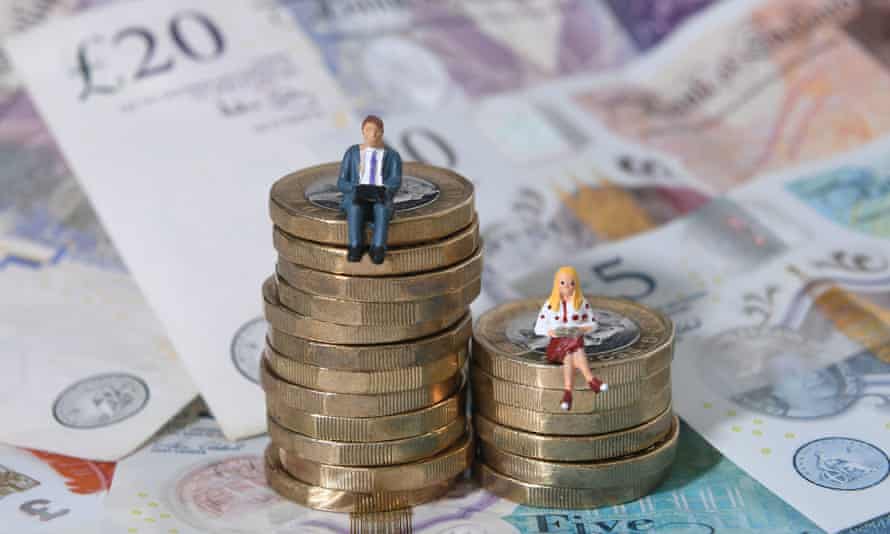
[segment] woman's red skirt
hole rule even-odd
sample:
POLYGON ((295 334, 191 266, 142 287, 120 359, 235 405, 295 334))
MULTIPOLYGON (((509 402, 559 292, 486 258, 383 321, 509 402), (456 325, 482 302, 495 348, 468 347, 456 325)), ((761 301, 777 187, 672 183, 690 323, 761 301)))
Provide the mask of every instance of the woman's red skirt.
POLYGON ((550 340, 546 350, 546 356, 547 360, 553 363, 562 363, 565 355, 573 352, 578 349, 583 349, 584 345, 583 336, 577 337, 552 337, 550 340))

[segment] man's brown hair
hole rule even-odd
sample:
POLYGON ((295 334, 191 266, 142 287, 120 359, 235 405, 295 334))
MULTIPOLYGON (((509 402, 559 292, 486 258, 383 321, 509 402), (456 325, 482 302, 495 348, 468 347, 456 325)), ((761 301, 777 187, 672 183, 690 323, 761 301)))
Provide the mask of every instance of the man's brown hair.
POLYGON ((381 118, 375 115, 367 115, 363 121, 361 126, 363 130, 366 123, 370 122, 374 124, 382 131, 384 130, 384 126, 383 122, 381 118))

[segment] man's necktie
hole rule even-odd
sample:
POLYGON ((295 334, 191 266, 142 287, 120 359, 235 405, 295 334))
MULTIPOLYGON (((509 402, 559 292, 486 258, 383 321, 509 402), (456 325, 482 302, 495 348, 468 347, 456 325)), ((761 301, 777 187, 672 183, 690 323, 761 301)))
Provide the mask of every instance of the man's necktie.
POLYGON ((376 150, 372 150, 370 165, 370 185, 376 185, 375 181, 376 171, 376 150))

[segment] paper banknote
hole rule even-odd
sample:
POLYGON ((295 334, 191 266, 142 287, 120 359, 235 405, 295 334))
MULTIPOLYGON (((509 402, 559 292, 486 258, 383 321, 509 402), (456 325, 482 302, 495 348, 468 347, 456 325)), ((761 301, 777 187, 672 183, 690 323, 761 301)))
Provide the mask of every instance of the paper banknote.
POLYGON ((882 1, 775 0, 755 2, 722 2, 694 21, 695 31, 688 31, 636 64, 613 83, 578 87, 574 98, 594 118, 616 134, 680 159, 692 174, 721 191, 761 174, 837 154, 885 135, 890 127, 890 101, 886 97, 890 84, 887 66, 890 41, 883 30, 890 6, 882 1))
MULTIPOLYGON (((118 464, 113 488, 105 502, 107 507, 102 533, 113 534, 121 532, 192 534, 197 532, 265 534, 350 532, 350 524, 370 526, 375 517, 319 512, 285 501, 266 485, 261 458, 268 440, 264 437, 232 443, 225 440, 214 420, 204 418, 171 433, 118 464)), ((821 530, 731 463, 684 423, 677 458, 666 481, 649 496, 623 505, 590 510, 551 510, 519 506, 482 491, 469 479, 458 484, 446 497, 407 512, 414 532, 433 533, 501 534, 642 532, 812 534, 821 530)))
POLYGON ((114 468, 114 463, 95 462, 48 453, 0 445, 0 511, 4 531, 26 534, 53 533, 66 534, 93 534, 99 531, 104 501, 110 487, 114 468))
MULTIPOLYGON (((194 387, 184 373, 161 326, 143 299, 41 118, 8 64, 0 62, 0 181, 0 290, 4 304, 0 313, 0 341, 4 348, 4 369, 0 376, 0 419, 7 423, 0 428, 0 441, 82 457, 114 460, 138 447, 196 393, 194 387)), ((3 4, 3 29, 12 33, 102 2, 69 2, 35 4, 22 2, 3 4)))
POLYGON ((562 77, 616 68, 659 43, 687 18, 712 2, 708 0, 659 2, 657 7, 647 2, 568 0, 515 0, 373 3, 362 5, 353 1, 314 2, 282 0, 282 4, 292 11, 304 31, 321 49, 327 67, 358 109, 388 114, 426 110, 471 103, 484 96, 511 92, 562 77))
MULTIPOLYGON (((334 85, 326 86, 322 66, 313 67, 314 47, 297 32, 289 16, 272 3, 224 3, 200 0, 186 2, 144 2, 145 9, 114 5, 42 28, 9 45, 10 51, 29 49, 16 64, 25 77, 55 78, 64 96, 32 91, 43 116, 65 118, 52 126, 64 152, 106 222, 111 235, 164 326, 190 374, 231 439, 264 432, 263 395, 257 381, 257 364, 265 329, 261 319, 260 283, 275 267, 266 205, 270 183, 291 170, 314 162, 296 133, 334 127, 337 113, 343 113, 334 85), (159 40, 154 56, 141 63, 145 32, 159 40), (88 130, 81 124, 84 116, 92 117, 88 130), (30 50, 29 42, 47 43, 30 50), (132 242, 134 229, 142 237, 132 242)), ((165 380, 188 380, 182 371, 169 371, 165 380)))

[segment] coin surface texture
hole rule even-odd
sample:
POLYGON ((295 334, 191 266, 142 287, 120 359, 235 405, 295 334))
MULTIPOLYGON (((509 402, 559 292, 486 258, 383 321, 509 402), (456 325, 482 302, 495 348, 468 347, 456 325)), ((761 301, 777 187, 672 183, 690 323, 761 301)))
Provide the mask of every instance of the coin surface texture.
POLYGON ((468 227, 440 239, 409 245, 387 247, 384 264, 373 264, 368 255, 363 255, 360 262, 351 262, 347 260, 347 248, 342 245, 331 245, 297 238, 276 227, 273 231, 273 244, 281 259, 314 270, 353 276, 383 276, 402 275, 441 269, 459 263, 473 255, 481 246, 478 219, 475 215, 473 221, 468 227))
MULTIPOLYGON (((406 162, 403 166, 402 184, 394 199, 394 214, 389 225, 387 244, 392 246, 416 243, 442 238, 467 227, 474 218, 474 188, 471 182, 451 170, 415 162, 406 162)), ((276 226, 297 237, 317 242, 346 246, 347 240, 347 224, 345 216, 339 209, 341 195, 337 189, 339 163, 332 162, 300 170, 282 177, 271 188, 269 205, 271 218, 276 226)), ((366 228, 366 242, 370 242, 370 229, 366 228)))
MULTIPOLYGON (((611 387, 628 382, 636 382, 668 366, 672 356, 674 337, 673 323, 661 313, 629 300, 605 297, 587 297, 590 312, 597 324, 594 330, 584 335, 585 352, 593 373, 611 387)), ((545 298, 511 301, 494 308, 480 316, 474 328, 473 343, 474 362, 491 375, 504 380, 539 388, 563 389, 562 366, 546 361, 546 349, 550 338, 534 334, 534 325, 545 298)), ((588 389, 580 372, 574 378, 574 389, 588 389)))

